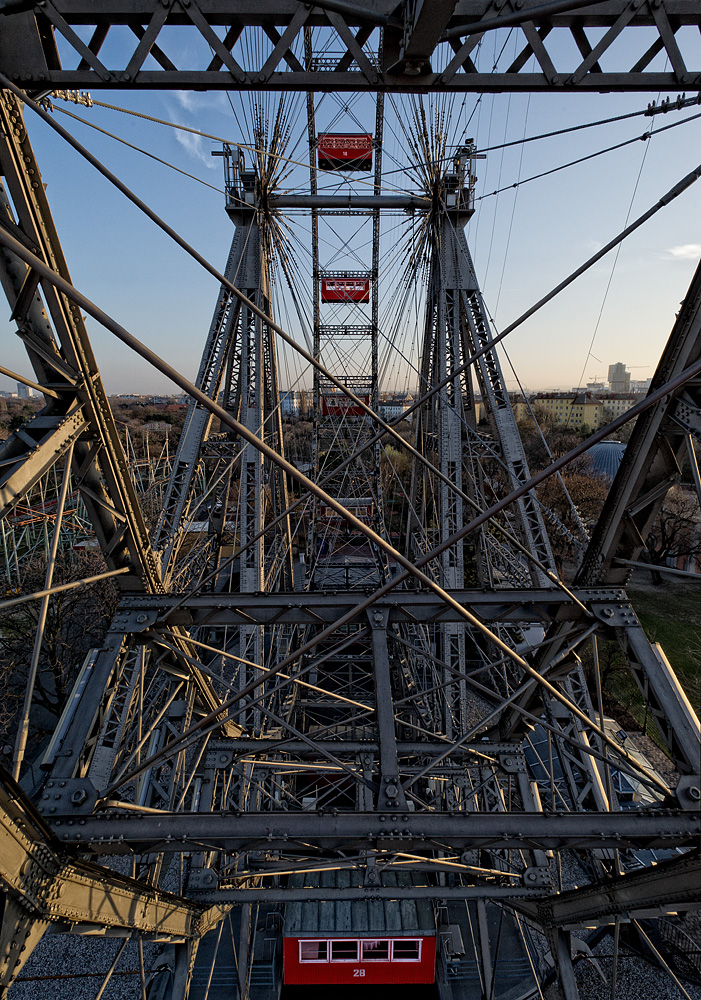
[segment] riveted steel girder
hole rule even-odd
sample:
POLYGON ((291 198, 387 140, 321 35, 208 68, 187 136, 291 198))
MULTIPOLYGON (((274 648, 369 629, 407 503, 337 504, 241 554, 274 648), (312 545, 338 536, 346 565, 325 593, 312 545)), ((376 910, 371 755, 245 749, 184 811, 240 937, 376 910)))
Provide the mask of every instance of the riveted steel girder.
POLYGON ((134 850, 176 853, 190 850, 193 843, 206 844, 212 849, 240 850, 257 846, 272 850, 290 849, 292 840, 327 848, 380 844, 400 850, 423 848, 433 839, 464 848, 563 850, 612 847, 669 847, 694 845, 701 828, 699 811, 659 810, 649 812, 635 811, 620 813, 448 813, 444 812, 370 813, 336 811, 336 815, 318 812, 300 813, 189 814, 179 813, 144 814, 121 812, 100 816, 62 814, 51 818, 51 827, 61 843, 77 845, 96 853, 128 853, 134 850))
POLYGON ((198 938, 220 919, 225 911, 181 899, 108 869, 95 866, 61 847, 16 784, 3 772, 0 776, 0 886, 7 896, 0 933, 0 992, 14 980, 39 938, 51 923, 71 924, 81 929, 108 927, 114 933, 128 935, 133 932, 163 941, 178 942, 198 938))
MULTIPOLYGON (((274 624, 320 625, 330 623, 352 610, 361 598, 347 592, 279 592, 262 595, 235 593, 195 594, 180 597, 166 596, 155 599, 139 595, 127 595, 120 604, 120 624, 130 631, 143 631, 157 625, 161 620, 169 625, 274 624), (138 620, 143 613, 149 617, 138 620)), ((579 621, 585 616, 581 606, 558 589, 516 589, 499 591, 451 590, 450 594, 458 603, 473 610, 484 621, 498 622, 579 621)), ((383 596, 374 606, 389 609, 390 623, 415 622, 430 624, 461 620, 458 612, 429 592, 395 590, 383 596)), ((604 607, 614 607, 627 600, 623 591, 616 588, 577 590, 574 595, 585 605, 592 601, 601 602, 604 607)))
POLYGON ((701 906, 701 898, 698 888, 701 883, 701 859, 697 851, 664 863, 616 878, 607 879, 605 883, 595 883, 560 894, 557 898, 535 904, 519 903, 518 908, 542 924, 552 924, 568 930, 612 923, 617 915, 625 919, 644 918, 701 906))
POLYGON ((701 13, 695 0, 658 0, 654 3, 610 0, 592 5, 532 2, 509 14, 487 0, 397 5, 391 0, 374 0, 302 6, 294 0, 269 0, 255 5, 248 0, 139 0, 48 0, 29 12, 7 4, 0 42, 0 70, 33 91, 69 88, 154 89, 225 89, 422 92, 438 91, 588 91, 675 90, 697 86, 701 71, 693 35, 701 20, 701 13), (516 54, 510 64, 482 67, 476 53, 480 40, 502 27, 516 32, 516 54), (104 56, 102 49, 112 27, 127 26, 133 34, 133 42, 104 56), (247 52, 247 32, 262 29, 270 44, 247 52), (315 27, 319 49, 305 59, 303 33, 315 27), (192 34, 191 45, 173 47, 170 42, 172 29, 192 34), (662 51, 669 60, 664 70, 654 58, 662 51), (85 26, 94 29, 86 41, 85 26), (380 46, 379 28, 385 32, 380 46))

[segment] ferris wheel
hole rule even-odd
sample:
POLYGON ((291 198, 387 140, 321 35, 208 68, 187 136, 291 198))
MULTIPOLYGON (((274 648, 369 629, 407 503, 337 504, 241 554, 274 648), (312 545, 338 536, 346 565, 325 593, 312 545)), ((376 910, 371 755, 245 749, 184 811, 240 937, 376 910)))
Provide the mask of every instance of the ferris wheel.
MULTIPOLYGON (((686 178, 508 327, 497 328, 482 292, 473 255, 483 149, 471 130, 478 99, 446 87, 379 86, 393 26, 348 35, 349 3, 323 3, 329 25, 308 24, 295 12, 285 29, 205 30, 214 72, 250 74, 285 57, 291 74, 355 74, 374 82, 369 88, 230 89, 231 134, 214 149, 225 167, 222 208, 234 227, 224 267, 193 247, 61 124, 56 95, 21 91, 6 77, 0 109, 3 223, 0 277, 46 407, 0 446, 2 513, 11 512, 52 475, 53 530, 45 532, 42 587, 19 565, 0 610, 5 633, 29 607, 38 609, 29 649, 14 648, 11 669, 27 673, 9 771, 0 788, 1 827, 10 860, 0 872, 6 896, 0 982, 14 996, 63 945, 47 928, 84 936, 66 979, 87 983, 91 936, 120 937, 118 948, 99 944, 99 997, 121 971, 148 997, 286 996, 293 987, 380 985, 425 988, 442 997, 508 999, 541 995, 554 983, 566 1000, 579 996, 576 958, 609 941, 613 991, 623 947, 640 946, 676 985, 687 928, 670 918, 698 906, 698 720, 661 646, 649 641, 624 588, 676 474, 687 468, 697 489, 701 278, 696 273, 646 397, 567 448, 531 467, 504 368, 507 336, 692 182, 686 178), (71 282, 30 140, 29 115, 39 116, 219 283, 194 382, 96 305, 71 282), (179 387, 190 399, 177 447, 144 470, 124 449, 82 315, 91 317, 179 387), (73 639, 82 656, 50 737, 35 747, 36 692, 49 647, 52 602, 69 589, 111 580, 117 591, 98 640, 73 639), (566 468, 633 417, 638 421, 597 520, 588 519, 567 491, 566 468), (661 771, 608 713, 600 659, 616 648, 637 688, 670 765, 661 771), (76 490, 103 560, 89 579, 54 582, 56 567, 74 558, 66 547, 67 500, 76 490), (643 920, 662 916, 666 945, 643 920)), ((167 73, 170 58, 155 42, 162 27, 204 16, 195 3, 157 13, 139 44, 167 73)), ((458 53, 471 64, 468 41, 433 55, 433 70, 449 79, 458 53)), ((72 37, 56 3, 47 16, 65 39, 72 37)), ((91 42, 81 59, 94 71, 101 43, 91 42)), ((427 72, 406 49, 402 73, 427 72)), ((530 32, 528 55, 513 73, 542 51, 530 32)))

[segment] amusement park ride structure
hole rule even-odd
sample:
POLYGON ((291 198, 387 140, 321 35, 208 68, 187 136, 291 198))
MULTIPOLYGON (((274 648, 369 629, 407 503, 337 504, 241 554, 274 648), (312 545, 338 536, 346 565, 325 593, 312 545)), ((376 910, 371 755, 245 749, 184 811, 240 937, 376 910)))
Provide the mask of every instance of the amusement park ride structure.
MULTIPOLYGON (((47 405, 0 446, 0 515, 10 516, 54 467, 69 469, 120 599, 103 645, 88 655, 52 739, 27 780, 22 739, 0 790, 0 873, 5 899, 0 936, 0 994, 8 989, 47 930, 154 940, 173 947, 166 997, 200 996, 191 984, 200 940, 235 908, 239 995, 273 996, 282 983, 274 955, 261 954, 259 923, 285 938, 286 982, 402 982, 437 981, 445 997, 504 997, 498 963, 502 927, 529 956, 524 926, 543 935, 564 1000, 579 996, 572 960, 572 933, 621 923, 698 906, 699 724, 662 650, 646 638, 624 589, 663 498, 688 458, 700 489, 693 443, 701 438, 701 271, 696 272, 645 400, 532 477, 510 404, 496 346, 517 324, 494 335, 464 235, 473 206, 477 150, 469 140, 449 149, 416 115, 411 146, 415 191, 383 194, 384 96, 448 91, 696 90, 701 74, 685 65, 685 33, 701 27, 698 5, 681 0, 521 3, 456 2, 257 2, 237 0, 50 0, 37 4, 9 1, 0 5, 0 280, 47 405), (45 102, 54 91, 78 88, 304 91, 309 152, 307 192, 280 190, 289 126, 282 101, 274 121, 257 115, 247 149, 225 147, 226 209, 235 231, 222 275, 52 118, 45 102), (38 115, 221 283, 195 384, 152 352, 72 285, 25 124, 25 115, 38 115), (157 523, 150 533, 84 324, 89 314, 192 397, 157 523), (405 212, 419 229, 426 290, 417 397, 410 409, 414 438, 378 416, 381 234, 384 212, 405 212), (633 416, 638 418, 621 467, 571 586, 559 577, 535 487, 633 416), (607 729, 598 677, 597 640, 618 642, 680 778, 673 788, 607 729), (285 269, 283 219, 311 219, 311 350, 300 345, 272 316, 274 268, 285 269), (282 342, 314 370, 314 446, 309 476, 284 457, 277 354, 282 342), (314 93, 367 91, 375 103, 374 132, 320 131, 314 93), (379 470, 386 441, 411 455, 402 541, 389 530, 379 470), (372 238, 351 272, 324 263, 322 227, 338 216, 372 224, 372 238), (471 57, 485 32, 514 29, 524 46, 506 72, 478 73, 471 57), (457 903, 474 919, 479 992, 460 994, 457 903), (205 39, 209 59, 178 67, 165 52, 173 28, 205 39), (643 51, 613 73, 599 63, 622 32, 632 45, 645 28, 643 51), (319 180, 327 171, 361 172, 367 193, 327 194, 319 180), (109 31, 127 27, 136 41, 123 66, 100 54, 109 31), (665 864, 630 867, 631 851, 669 851, 665 864), (620 776, 642 790, 637 808, 620 808, 620 776), (562 864, 575 857, 582 872, 579 891, 562 884, 562 864), (555 70, 563 33, 578 54, 566 72, 555 70), (596 669, 590 692, 579 655, 588 646, 596 669), (305 903, 329 917, 304 927, 305 903), (476 396, 485 408, 487 431, 476 420, 476 396), (490 919, 499 910, 496 946, 490 919), (272 979, 256 979, 267 961, 272 979), (550 752, 535 750, 537 732, 550 752)), ((697 169, 627 230, 632 230, 697 179, 697 169)), ((522 995, 543 986, 549 974, 533 961, 522 995)))

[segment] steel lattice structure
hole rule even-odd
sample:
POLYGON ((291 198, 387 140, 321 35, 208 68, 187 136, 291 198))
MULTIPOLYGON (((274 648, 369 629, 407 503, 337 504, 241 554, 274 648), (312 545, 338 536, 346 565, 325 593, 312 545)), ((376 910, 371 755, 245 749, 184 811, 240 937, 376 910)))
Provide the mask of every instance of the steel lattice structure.
MULTIPOLYGON (((420 183, 411 194, 383 194, 381 149, 385 94, 462 91, 697 90, 701 70, 688 68, 687 36, 701 27, 699 5, 686 0, 578 5, 570 0, 521 7, 476 0, 404 4, 348 2, 247 4, 233 0, 120 3, 49 0, 36 6, 11 0, 0 7, 0 280, 47 405, 0 446, 0 516, 10 515, 53 468, 66 465, 55 526, 58 536, 70 472, 120 597, 103 645, 87 657, 29 795, 7 774, 0 785, 0 872, 5 898, 0 935, 0 992, 4 995, 48 927, 159 941, 175 947, 168 997, 188 997, 200 940, 236 907, 240 996, 256 996, 255 964, 262 961, 254 916, 309 901, 436 901, 442 977, 452 957, 445 938, 455 901, 474 907, 483 996, 492 995, 497 957, 490 954, 488 908, 497 904, 525 941, 523 923, 545 935, 564 1000, 578 997, 570 940, 577 929, 698 907, 699 723, 660 647, 648 642, 624 588, 682 459, 701 438, 701 270, 697 271, 670 335, 621 466, 571 588, 559 579, 535 486, 566 465, 574 453, 531 476, 501 372, 496 339, 478 285, 463 229, 473 211, 475 150, 469 143, 448 155, 438 139, 412 149, 420 183), (78 87, 304 91, 310 169, 304 194, 277 189, 289 126, 282 101, 275 122, 256 118, 251 154, 225 148, 227 204, 235 234, 223 274, 205 261, 93 158, 93 163, 222 283, 194 384, 157 357, 73 287, 25 124, 26 106, 62 131, 34 99, 78 87), (191 402, 157 524, 149 533, 82 315, 90 314, 190 394, 191 402), (427 279, 413 439, 378 416, 381 234, 384 213, 402 211, 417 225, 427 279), (605 727, 600 693, 587 689, 579 653, 599 638, 618 641, 681 778, 674 791, 605 727), (376 169, 365 195, 321 191, 315 157, 319 110, 314 95, 328 90, 374 94, 376 169), (318 234, 330 214, 354 224, 373 228, 362 271, 372 287, 367 310, 327 316, 319 285, 332 271, 318 234), (282 218, 311 219, 311 351, 297 345, 272 314, 274 271, 287 268, 282 218), (285 458, 277 371, 281 341, 314 367, 315 447, 310 479, 285 458), (378 471, 387 440, 412 454, 403 544, 397 546, 388 525, 378 471), (506 72, 479 73, 470 57, 485 32, 514 27, 522 46, 506 72), (178 67, 167 54, 169 29, 192 31, 211 49, 210 59, 178 67), (630 873, 620 859, 626 850, 681 849, 675 861, 630 873), (553 860, 585 856, 587 887, 564 892, 553 860), (126 30, 135 42, 122 66, 102 62, 101 47, 115 30, 126 30), (611 771, 628 776, 646 794, 639 809, 621 811, 611 771), (613 73, 599 63, 621 33, 641 50, 613 73), (353 552, 365 553, 359 574, 338 584, 335 568, 353 552), (561 32, 580 54, 565 70, 554 65, 561 32), (292 546, 307 541, 307 578, 292 546), (339 417, 333 398, 351 401, 352 417, 339 417), (550 748, 549 762, 534 745, 534 726, 550 748), (488 432, 476 420, 475 396, 484 403, 488 432), (131 877, 110 860, 131 858, 131 877), (665 51, 669 69, 650 69, 665 51)), ((20 778, 25 746, 19 734, 14 779, 20 778)))
POLYGON ((378 90, 415 92, 433 89, 502 91, 513 90, 666 90, 697 86, 699 77, 691 36, 699 15, 692 0, 634 3, 616 0, 588 5, 562 0, 509 10, 488 0, 415 4, 399 14, 393 0, 329 0, 308 9, 291 0, 255 4, 218 0, 93 3, 88 0, 49 0, 37 11, 18 12, 32 4, 11 1, 2 6, 9 22, 3 33, 0 61, 8 74, 25 85, 52 88, 239 88, 347 91, 378 90), (501 73, 478 73, 471 57, 486 32, 514 25, 519 33, 518 55, 501 73), (184 64, 177 65, 168 54, 167 35, 172 26, 184 27, 212 48, 208 58, 192 46, 184 64), (105 64, 99 55, 111 29, 125 25, 134 37, 133 48, 119 65, 105 64), (262 30, 271 44, 267 53, 255 65, 244 65, 232 50, 252 30, 262 30), (305 28, 329 28, 336 43, 304 59, 300 45, 305 28), (574 43, 564 65, 558 57, 558 41, 563 35, 574 43), (614 46, 622 34, 636 43, 634 54, 622 52, 614 46), (663 49, 669 57, 669 68, 661 73, 650 65, 663 49), (613 49, 617 69, 603 69, 600 61, 613 49), (537 71, 527 71, 531 55, 536 57, 537 71), (606 31, 593 42, 586 32, 597 35, 600 27, 606 31), (85 40, 84 26, 91 28, 85 40))

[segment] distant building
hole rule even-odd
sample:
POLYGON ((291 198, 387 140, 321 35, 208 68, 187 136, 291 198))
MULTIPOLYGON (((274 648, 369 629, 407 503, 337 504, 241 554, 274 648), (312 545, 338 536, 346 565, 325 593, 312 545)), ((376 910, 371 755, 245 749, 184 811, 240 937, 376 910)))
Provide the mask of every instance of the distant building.
POLYGON ((294 417, 299 415, 299 410, 298 393, 294 390, 280 390, 279 394, 280 412, 282 417, 294 417))
POLYGON ((33 397, 33 390, 28 386, 22 383, 17 382, 17 396, 21 399, 25 399, 33 397))
POLYGON ((651 378, 644 380, 631 380, 630 385, 630 391, 635 394, 640 395, 646 395, 649 390, 651 382, 651 378))
POLYGON ((311 392, 308 390, 279 390, 280 413, 282 417, 306 417, 309 413, 311 402, 311 392))
MULTIPOLYGON (((519 394, 510 394, 511 403, 515 418, 518 423, 529 418, 529 403, 523 395, 519 394)), ((482 405, 480 402, 478 406, 482 405)), ((479 417, 477 422, 479 423, 479 417)))
POLYGON ((530 401, 531 405, 541 407, 546 411, 554 416, 558 424, 564 425, 576 430, 586 426, 594 430, 601 426, 604 422, 604 405, 601 399, 589 392, 571 393, 561 393, 542 393, 534 395, 530 401))
POLYGON ((603 392, 607 391, 606 383, 602 382, 589 382, 584 386, 572 387, 572 393, 579 393, 590 392, 596 395, 598 395, 603 392))
POLYGON ((386 396, 379 402, 378 406, 379 416, 386 421, 390 421, 400 418, 410 406, 411 402, 406 395, 393 395, 391 396, 386 396))
POLYGON ((607 393, 601 394, 598 398, 603 402, 604 410, 605 422, 614 418, 625 412, 633 406, 637 402, 635 394, 631 392, 625 393, 607 393))
POLYGON ((630 373, 626 369, 624 363, 620 362, 609 366, 608 373, 609 391, 613 393, 628 393, 630 390, 630 382, 631 378, 630 373))

